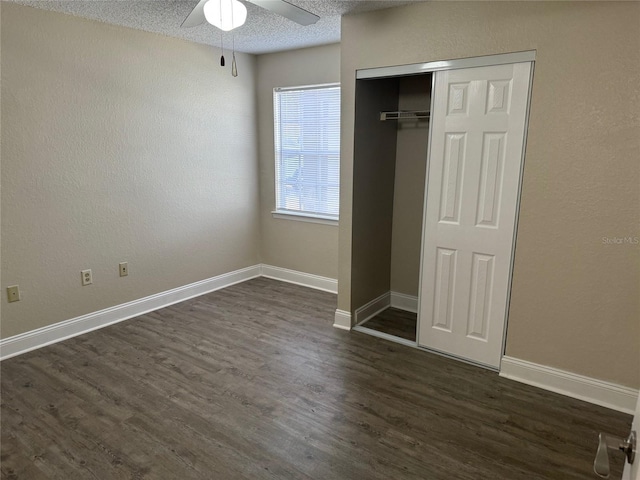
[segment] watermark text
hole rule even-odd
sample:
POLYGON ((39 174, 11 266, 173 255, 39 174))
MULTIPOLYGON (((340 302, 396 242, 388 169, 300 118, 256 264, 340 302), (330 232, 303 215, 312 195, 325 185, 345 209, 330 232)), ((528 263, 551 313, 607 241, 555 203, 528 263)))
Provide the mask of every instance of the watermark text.
POLYGON ((635 236, 631 236, 621 237, 613 236, 615 237, 602 237, 602 245, 636 245, 640 244, 640 237, 635 236))

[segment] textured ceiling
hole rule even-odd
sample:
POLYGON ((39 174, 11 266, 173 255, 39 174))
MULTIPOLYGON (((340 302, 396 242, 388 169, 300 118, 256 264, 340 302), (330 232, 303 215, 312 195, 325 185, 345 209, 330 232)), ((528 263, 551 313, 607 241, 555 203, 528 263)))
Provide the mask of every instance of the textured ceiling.
POLYGON ((219 47, 222 38, 226 47, 230 47, 233 38, 236 50, 248 53, 258 54, 338 42, 340 41, 340 19, 342 15, 393 7, 424 0, 396 1, 362 0, 358 1, 326 0, 287 0, 292 3, 321 17, 316 24, 304 27, 248 2, 243 2, 247 6, 248 16, 245 24, 232 32, 223 33, 215 27, 206 23, 192 28, 180 28, 181 24, 198 2, 197 0, 11 0, 16 3, 137 29, 219 47))

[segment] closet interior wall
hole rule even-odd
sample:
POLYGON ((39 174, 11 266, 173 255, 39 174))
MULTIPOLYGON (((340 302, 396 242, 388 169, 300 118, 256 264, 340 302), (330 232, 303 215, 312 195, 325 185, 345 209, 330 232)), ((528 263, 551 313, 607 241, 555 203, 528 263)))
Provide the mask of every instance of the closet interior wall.
MULTIPOLYGON (((427 147, 429 128, 429 119, 403 120, 397 122, 397 140, 394 190, 390 288, 392 292, 417 298, 419 286, 421 245, 425 185, 426 181, 427 147)), ((431 74, 418 76, 402 77, 399 80, 399 97, 398 106, 399 110, 407 110, 430 111, 431 74)))
POLYGON ((398 80, 395 78, 370 80, 357 80, 355 100, 355 122, 353 184, 352 239, 352 267, 351 292, 354 311, 390 291, 390 279, 393 209, 397 126, 394 121, 380 121, 380 111, 398 111, 398 80))
POLYGON ((355 311, 381 296, 393 292, 417 298, 419 284, 421 243, 429 120, 380 120, 380 111, 417 110, 428 111, 430 107, 431 74, 420 75, 377 79, 357 80, 356 91, 353 198, 352 277, 352 304, 355 311))

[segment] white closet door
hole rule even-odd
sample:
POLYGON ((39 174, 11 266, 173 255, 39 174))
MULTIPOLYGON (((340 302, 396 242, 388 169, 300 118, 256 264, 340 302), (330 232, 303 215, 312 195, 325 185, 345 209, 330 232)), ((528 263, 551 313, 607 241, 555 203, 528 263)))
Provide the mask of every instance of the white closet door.
POLYGON ((419 321, 419 345, 497 368, 501 358, 507 308, 516 213, 518 201, 531 64, 521 63, 436 72, 431 143, 424 226, 419 321))

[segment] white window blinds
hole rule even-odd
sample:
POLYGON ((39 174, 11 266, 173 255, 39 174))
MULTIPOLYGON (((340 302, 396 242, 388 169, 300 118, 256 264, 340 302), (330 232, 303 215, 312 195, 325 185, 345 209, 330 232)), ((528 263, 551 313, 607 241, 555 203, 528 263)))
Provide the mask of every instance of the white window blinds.
POLYGON ((275 156, 276 170, 276 210, 283 213, 292 212, 337 220, 339 211, 340 139, 340 87, 336 84, 329 85, 274 89, 275 156))

